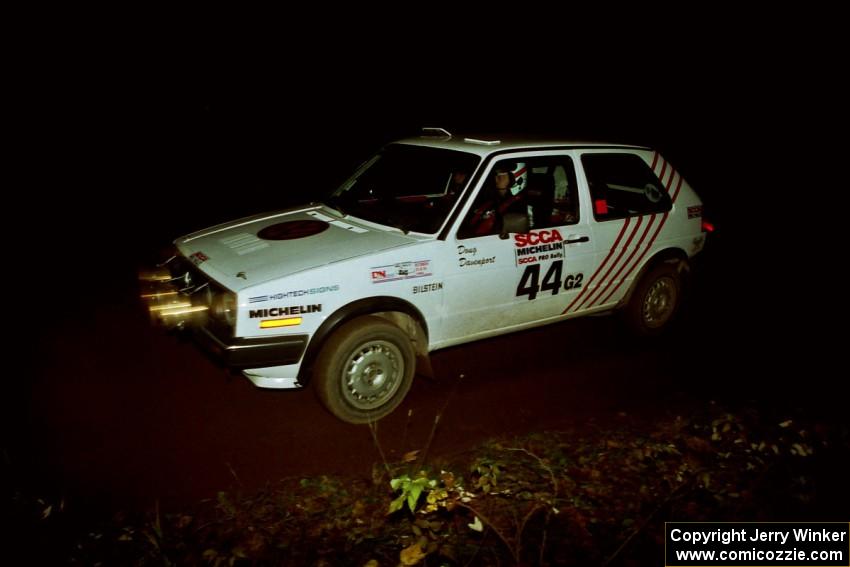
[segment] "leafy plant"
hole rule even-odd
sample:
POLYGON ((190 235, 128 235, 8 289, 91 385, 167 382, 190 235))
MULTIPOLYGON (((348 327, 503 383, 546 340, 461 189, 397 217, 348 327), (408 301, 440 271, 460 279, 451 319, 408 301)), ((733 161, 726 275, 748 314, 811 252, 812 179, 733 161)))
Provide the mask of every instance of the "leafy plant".
POLYGON ((420 472, 413 480, 407 475, 391 479, 390 484, 391 488, 395 491, 401 490, 401 494, 390 503, 388 513, 391 514, 403 508, 406 502, 411 513, 415 513, 416 509, 417 503, 423 491, 427 489, 433 489, 436 485, 436 481, 428 478, 426 472, 420 472))

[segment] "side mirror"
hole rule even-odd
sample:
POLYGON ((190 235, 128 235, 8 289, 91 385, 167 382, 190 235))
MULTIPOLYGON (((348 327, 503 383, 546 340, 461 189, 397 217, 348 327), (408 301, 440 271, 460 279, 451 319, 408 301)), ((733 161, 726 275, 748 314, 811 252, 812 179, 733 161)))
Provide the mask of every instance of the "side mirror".
POLYGON ((503 219, 502 230, 500 234, 500 239, 507 239, 510 233, 527 233, 529 230, 529 219, 526 213, 511 212, 504 215, 503 219))

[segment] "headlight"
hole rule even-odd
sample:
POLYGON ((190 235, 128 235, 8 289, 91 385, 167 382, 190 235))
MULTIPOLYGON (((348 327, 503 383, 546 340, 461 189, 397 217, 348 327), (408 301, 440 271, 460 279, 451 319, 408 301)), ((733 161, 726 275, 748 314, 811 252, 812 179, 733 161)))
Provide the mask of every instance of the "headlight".
POLYGON ((237 299, 235 294, 223 291, 214 294, 212 299, 210 312, 213 317, 223 322, 225 322, 231 327, 235 326, 237 310, 237 299))
POLYGON ((139 275, 142 298, 148 302, 153 319, 170 327, 202 326, 214 321, 235 329, 237 310, 237 298, 235 294, 226 290, 207 277, 182 256, 175 256, 154 270, 139 275))

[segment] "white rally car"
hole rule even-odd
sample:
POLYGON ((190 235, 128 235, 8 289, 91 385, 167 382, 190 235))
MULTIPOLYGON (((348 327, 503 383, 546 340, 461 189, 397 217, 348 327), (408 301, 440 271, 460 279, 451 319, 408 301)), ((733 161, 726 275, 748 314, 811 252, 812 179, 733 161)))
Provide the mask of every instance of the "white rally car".
POLYGON ((298 388, 312 380, 321 400, 334 415, 353 424, 377 420, 397 407, 409 389, 418 363, 421 372, 430 372, 429 351, 584 315, 621 309, 634 330, 643 335, 657 334, 669 324, 680 302, 682 271, 706 241, 701 201, 681 175, 657 152, 645 147, 565 141, 459 139, 440 129, 425 129, 423 136, 391 143, 364 164, 323 203, 244 218, 176 239, 176 254, 164 266, 167 272, 142 278, 159 286, 144 293, 159 321, 192 329, 202 342, 261 388, 298 388))

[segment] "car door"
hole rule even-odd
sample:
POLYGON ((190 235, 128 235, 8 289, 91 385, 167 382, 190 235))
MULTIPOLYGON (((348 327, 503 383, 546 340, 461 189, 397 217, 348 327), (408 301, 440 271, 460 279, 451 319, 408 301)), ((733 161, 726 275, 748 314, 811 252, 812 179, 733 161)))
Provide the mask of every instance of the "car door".
MULTIPOLYGON (((638 274, 641 261, 646 258, 672 206, 669 190, 674 177, 670 174, 665 185, 655 173, 649 163, 639 155, 630 151, 615 151, 607 149, 588 149, 582 151, 580 157, 579 181, 585 187, 590 198, 589 216, 593 216, 592 235, 599 253, 599 264, 590 275, 585 288, 567 307, 566 315, 615 307, 628 291, 630 281, 638 274)), ((664 178, 664 170, 660 169, 660 177, 664 178)))
POLYGON ((560 152, 509 155, 492 164, 450 242, 456 253, 456 262, 447 267, 446 280, 452 292, 446 295, 443 335, 450 342, 458 342, 553 320, 563 316, 566 308, 581 290, 597 262, 587 206, 579 197, 572 152, 560 152), (509 231, 494 229, 477 234, 473 225, 475 218, 481 216, 498 169, 506 163, 517 175, 513 189, 521 202, 528 226, 521 230, 509 231))

